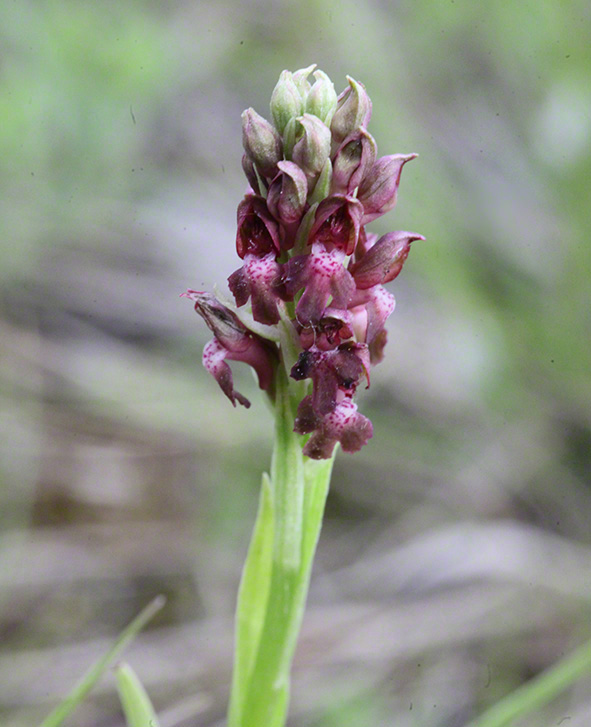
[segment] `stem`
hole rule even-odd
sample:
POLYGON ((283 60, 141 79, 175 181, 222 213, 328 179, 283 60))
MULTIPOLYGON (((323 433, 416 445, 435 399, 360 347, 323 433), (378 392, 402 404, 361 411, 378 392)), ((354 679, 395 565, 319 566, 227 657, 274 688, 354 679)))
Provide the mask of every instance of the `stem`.
POLYGON ((332 466, 332 459, 320 462, 310 461, 302 455, 303 438, 293 432, 295 414, 291 401, 289 383, 283 366, 279 366, 277 375, 275 444, 272 458, 270 494, 263 488, 259 513, 241 584, 237 612, 237 626, 235 670, 230 703, 229 727, 280 727, 284 725, 288 706, 290 670, 305 606, 314 553, 319 535, 332 466), (254 589, 254 582, 267 586, 254 589))

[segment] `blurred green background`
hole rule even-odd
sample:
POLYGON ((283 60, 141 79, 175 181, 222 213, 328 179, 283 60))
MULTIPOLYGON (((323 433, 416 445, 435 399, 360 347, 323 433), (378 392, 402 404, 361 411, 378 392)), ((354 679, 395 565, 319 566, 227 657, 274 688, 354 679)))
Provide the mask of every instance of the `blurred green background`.
MULTIPOLYGON (((428 241, 415 244, 402 276, 390 287, 398 299, 385 358, 360 404, 374 423, 375 437, 358 456, 339 455, 296 664, 290 725, 310 727, 461 727, 468 719, 591 635, 591 409, 589 283, 591 272, 591 8, 587 0, 524 2, 342 0, 221 2, 5 1, 0 8, 0 424, 0 722, 7 727, 34 725, 152 595, 166 593, 169 605, 126 655, 150 692, 164 727, 222 726, 231 668, 232 617, 239 574, 253 522, 261 470, 268 466, 272 432, 270 416, 248 371, 234 366, 239 387, 254 403, 250 411, 233 409, 199 363, 208 332, 179 292, 221 286, 235 267, 235 209, 242 195, 240 112, 249 105, 264 115, 279 71, 317 63, 342 91, 347 73, 364 83, 375 105, 371 129, 381 153, 418 152, 421 158, 405 167, 397 209, 370 226, 376 232, 407 228, 424 234, 428 241)), ((520 725, 591 724, 590 679, 520 725)), ((122 726, 111 675, 107 677, 68 725, 122 726)))

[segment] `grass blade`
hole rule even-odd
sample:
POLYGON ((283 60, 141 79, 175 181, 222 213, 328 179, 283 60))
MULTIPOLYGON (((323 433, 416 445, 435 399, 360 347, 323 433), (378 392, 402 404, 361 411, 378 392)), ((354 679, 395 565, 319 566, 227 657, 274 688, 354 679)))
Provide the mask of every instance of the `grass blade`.
POLYGON ((98 681, 110 663, 116 660, 122 652, 145 626, 164 605, 166 599, 161 594, 151 601, 140 613, 122 632, 116 640, 110 650, 102 657, 95 662, 65 699, 45 718, 39 727, 59 727, 67 716, 72 713, 83 700, 98 681))
POLYGON ((142 684, 133 669, 126 663, 121 663, 115 669, 118 691, 122 707, 126 720, 127 727, 159 727, 159 722, 151 702, 142 684))
POLYGON ((514 724, 515 720, 543 706, 571 685, 586 672, 591 670, 591 639, 553 666, 523 685, 491 707, 468 727, 503 727, 514 724))

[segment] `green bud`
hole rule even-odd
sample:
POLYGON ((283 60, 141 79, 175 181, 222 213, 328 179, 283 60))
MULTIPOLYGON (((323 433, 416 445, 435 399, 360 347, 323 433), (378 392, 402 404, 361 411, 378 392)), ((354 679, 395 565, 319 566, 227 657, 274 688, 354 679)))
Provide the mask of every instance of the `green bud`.
POLYGON ((253 162, 264 177, 274 177, 277 170, 277 164, 282 158, 282 144, 281 139, 274 127, 253 109, 249 108, 242 113, 243 145, 247 155, 253 162))
POLYGON ((285 127, 290 119, 300 116, 304 110, 302 98, 299 90, 295 83, 291 72, 284 70, 280 75, 279 81, 276 85, 271 97, 270 106, 271 113, 276 127, 280 134, 283 134, 285 127))
POLYGON ((342 141, 360 127, 366 128, 371 117, 372 103, 363 85, 348 76, 349 86, 338 98, 337 107, 332 120, 331 127, 334 143, 340 145, 342 141))
POLYGON ((316 116, 309 114, 305 114, 298 119, 303 131, 293 149, 293 160, 306 174, 310 178, 314 178, 319 175, 330 155, 331 139, 330 129, 316 116))
POLYGON ((313 72, 316 67, 316 64, 312 64, 311 66, 297 70, 293 74, 293 80, 300 93, 303 103, 305 104, 307 96, 311 89, 311 86, 308 80, 308 76, 313 72))
POLYGON ((337 107, 337 95, 332 82, 328 76, 322 70, 318 70, 313 73, 316 80, 309 93, 306 100, 306 111, 318 117, 329 127, 335 111, 337 107))

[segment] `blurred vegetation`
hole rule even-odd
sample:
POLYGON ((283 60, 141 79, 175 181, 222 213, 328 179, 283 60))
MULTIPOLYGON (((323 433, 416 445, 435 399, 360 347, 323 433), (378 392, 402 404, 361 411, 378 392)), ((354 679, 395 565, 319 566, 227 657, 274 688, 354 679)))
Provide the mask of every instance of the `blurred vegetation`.
MULTIPOLYGON (((382 154, 416 151, 421 157, 404 169, 398 208, 371 227, 377 232, 405 228, 423 233, 393 289, 398 301, 386 357, 361 404, 374 423, 375 437, 362 454, 339 457, 295 673, 291 725, 325 726, 457 727, 591 635, 591 402, 590 351, 591 7, 584 0, 504 3, 319 0, 303 2, 37 2, 21 0, 0 7, 0 391, 0 488, 0 721, 7 727, 24 727, 40 720, 153 594, 164 592, 170 604, 127 656, 150 694, 164 727, 222 724, 229 684, 234 599, 255 509, 261 469, 267 466, 271 443, 270 417, 248 372, 235 370, 242 389, 255 402, 250 410, 234 411, 199 364, 208 332, 178 292, 221 285, 238 264, 233 247, 236 206, 242 194, 240 112, 251 104, 263 115, 280 70, 317 63, 343 89, 346 73, 365 83, 375 105, 371 129, 382 154)), ((522 725, 588 725, 591 715, 588 679, 522 725)), ((71 723, 105 727, 123 724, 112 678, 105 681, 71 723)))

